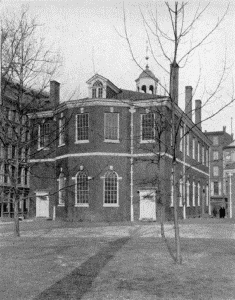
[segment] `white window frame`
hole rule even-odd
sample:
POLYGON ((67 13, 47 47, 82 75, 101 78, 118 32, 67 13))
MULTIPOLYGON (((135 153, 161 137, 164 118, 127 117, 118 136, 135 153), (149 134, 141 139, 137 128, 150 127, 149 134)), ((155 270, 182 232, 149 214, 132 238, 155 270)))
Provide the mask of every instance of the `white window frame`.
POLYGON ((75 121, 76 122, 75 127, 75 144, 78 144, 89 143, 89 113, 85 112, 81 113, 76 114, 75 121), (78 115, 84 115, 82 114, 88 115, 88 139, 84 140, 80 140, 76 139, 78 138, 78 115))
POLYGON ((200 142, 198 140, 198 162, 200 162, 201 157, 200 153, 201 155, 200 150, 200 142))
POLYGON ((190 184, 189 180, 187 180, 186 185, 186 201, 187 207, 190 207, 190 184))
POLYGON ((200 206, 200 201, 201 203, 200 199, 201 201, 201 196, 200 191, 201 189, 199 181, 198 184, 198 206, 200 206))
POLYGON ((219 160, 219 151, 215 150, 214 152, 213 150, 213 161, 215 161, 219 160))
POLYGON ((218 177, 219 175, 219 167, 217 166, 213 166, 213 177, 218 177))
POLYGON ((143 121, 143 117, 149 114, 153 114, 154 116, 154 126, 155 124, 155 117, 156 119, 155 113, 151 112, 147 113, 141 114, 141 118, 140 131, 140 143, 155 143, 155 126, 153 127, 154 133, 154 139, 145 140, 145 138, 143 141, 143 135, 142 137, 143 131, 142 125, 143 121))
POLYGON ((219 144, 219 137, 217 136, 213 136, 213 145, 218 146, 219 144))
POLYGON ((122 180, 122 177, 119 177, 117 173, 118 172, 115 172, 111 167, 110 170, 106 172, 105 172, 104 176, 101 177, 101 178, 103 181, 103 207, 119 207, 119 181, 122 180), (116 174, 117 178, 117 203, 105 203, 105 180, 107 172, 111 172, 110 171, 114 172, 116 174))
POLYGON ((66 179, 66 177, 65 177, 63 172, 61 172, 58 179, 57 178, 58 184, 58 206, 63 207, 65 206, 65 198, 63 203, 61 200, 62 200, 62 191, 63 193, 62 189, 65 189, 66 179), (61 188, 61 180, 62 178, 64 182, 63 183, 64 187, 62 186, 61 188))
POLYGON ((116 112, 105 112, 104 114, 104 142, 113 143, 120 143, 119 132, 120 129, 119 124, 119 116, 120 114, 116 112), (105 138, 106 136, 106 124, 107 120, 106 118, 107 114, 117 114, 117 139, 107 139, 105 138))
MULTIPOLYGON (((83 172, 87 174, 88 184, 88 196, 89 194, 89 181, 91 178, 86 171, 83 170, 83 168, 79 170, 75 177, 71 178, 74 180, 75 180, 75 207, 89 207, 89 202, 87 203, 78 203, 77 200, 77 179, 80 172, 83 172)), ((89 201, 89 196, 88 199, 89 201)))
POLYGON ((206 166, 209 166, 209 151, 207 147, 206 152, 206 166))
POLYGON ((202 153, 202 164, 205 165, 205 149, 203 145, 202 147, 202 151, 201 149, 202 153))
POLYGON ((60 147, 65 145, 65 117, 63 113, 60 115, 59 122, 59 144, 58 146, 60 147), (63 123, 64 121, 64 125, 63 123))
POLYGON ((192 158, 195 159, 195 137, 193 137, 192 144, 192 158))
POLYGON ((195 192, 196 186, 194 180, 193 182, 193 193, 192 197, 193 195, 192 200, 192 206, 195 207, 195 197, 196 193, 195 192))
POLYGON ((44 124, 48 122, 43 122, 39 124, 38 125, 38 150, 49 150, 49 147, 44 145, 42 147, 41 144, 41 129, 44 125, 44 124))

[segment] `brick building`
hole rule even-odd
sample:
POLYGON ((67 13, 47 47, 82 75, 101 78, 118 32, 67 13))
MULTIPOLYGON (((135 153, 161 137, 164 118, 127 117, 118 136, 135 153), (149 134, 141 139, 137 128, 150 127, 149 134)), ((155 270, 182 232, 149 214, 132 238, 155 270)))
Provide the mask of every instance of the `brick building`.
MULTIPOLYGON (((170 128, 171 112, 171 104, 167 96, 157 96, 157 88, 158 80, 147 66, 136 81, 136 91, 120 89, 108 79, 100 75, 96 74, 87 81, 88 89, 88 98, 70 101, 62 103, 57 107, 59 100, 59 84, 56 85, 56 91, 53 95, 56 109, 42 111, 32 118, 32 128, 34 128, 34 135, 38 137, 38 144, 31 152, 31 169, 30 186, 33 196, 32 203, 36 203, 35 210, 36 216, 66 219, 77 221, 95 221, 156 220, 160 215, 161 203, 165 202, 165 213, 166 219, 173 219, 173 209, 171 177, 171 132, 170 128)), ((177 177, 179 216, 183 218, 200 216, 208 213, 209 201, 209 164, 208 160, 210 141, 201 130, 201 101, 196 99, 196 126, 192 119, 192 88, 187 86, 185 90, 186 104, 184 113, 177 105, 175 113, 179 126, 177 138, 177 177)))
POLYGON ((235 196, 235 143, 233 140, 233 142, 223 148, 223 159, 224 157, 223 164, 224 169, 223 172, 223 181, 224 191, 226 199, 227 213, 230 218, 234 218, 235 214, 235 200, 234 202, 235 196))
POLYGON ((222 131, 206 132, 205 131, 205 135, 213 142, 210 149, 210 176, 211 192, 210 197, 211 213, 215 207, 218 212, 220 207, 226 207, 226 214, 228 211, 228 198, 224 189, 225 185, 223 184, 224 178, 224 168, 223 149, 227 146, 232 142, 233 138, 230 134, 226 132, 226 127, 224 126, 222 131))

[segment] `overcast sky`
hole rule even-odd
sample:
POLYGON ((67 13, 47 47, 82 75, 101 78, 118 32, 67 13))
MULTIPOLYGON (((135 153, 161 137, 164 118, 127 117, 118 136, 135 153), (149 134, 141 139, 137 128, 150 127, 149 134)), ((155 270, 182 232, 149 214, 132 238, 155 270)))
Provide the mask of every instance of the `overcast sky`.
MULTIPOLYGON (((124 33, 123 16, 123 1, 93 0, 80 0, 76 1, 68 0, 33 0, 29 1, 19 0, 2 0, 3 11, 20 11, 21 4, 28 4, 30 14, 37 17, 40 23, 44 25, 42 32, 49 44, 59 49, 63 58, 63 66, 59 75, 55 80, 61 82, 62 88, 62 101, 67 100, 73 91, 77 92, 75 98, 86 97, 87 93, 86 81, 97 72, 112 81, 117 87, 136 90, 135 80, 142 71, 132 59, 126 40, 120 36, 124 33)), ((202 117, 206 118, 213 112, 215 112, 234 97, 233 93, 234 71, 234 59, 235 39, 234 35, 235 25, 235 5, 231 3, 228 13, 220 27, 210 37, 207 42, 190 56, 184 68, 180 68, 180 82, 179 86, 180 98, 179 104, 184 110, 184 89, 186 85, 191 85, 194 89, 201 78, 193 99, 201 99, 204 104, 207 100, 209 94, 213 92, 219 81, 223 70, 224 62, 226 57, 226 75, 217 94, 203 110, 202 117)), ((136 0, 134 1, 125 1, 125 8, 127 19, 127 26, 133 51, 138 63, 144 68, 146 64, 145 59, 147 38, 140 12, 140 7, 147 19, 154 10, 157 2, 158 6, 158 19, 164 30, 170 32, 169 19, 163 1, 146 1, 136 0)), ((213 1, 206 13, 202 16, 187 40, 182 46, 181 53, 186 49, 189 41, 197 41, 212 28, 218 18, 222 16, 226 8, 226 1, 213 1)), ((231 133, 231 120, 233 116, 233 128, 235 132, 235 102, 212 119, 203 123, 203 130, 222 130, 222 126, 227 126, 227 131, 231 133)), ((164 84, 168 85, 169 76, 156 64, 150 53, 149 66, 156 76, 164 84)), ((186 21, 190 21, 198 6, 199 1, 190 1, 186 11, 186 21)), ((152 39, 155 54, 165 68, 169 69, 168 62, 163 59, 160 49, 152 39)), ((201 9, 208 3, 201 0, 201 9)), ((166 45, 168 52, 172 50, 166 45)), ((158 93, 163 93, 160 87, 158 93)))

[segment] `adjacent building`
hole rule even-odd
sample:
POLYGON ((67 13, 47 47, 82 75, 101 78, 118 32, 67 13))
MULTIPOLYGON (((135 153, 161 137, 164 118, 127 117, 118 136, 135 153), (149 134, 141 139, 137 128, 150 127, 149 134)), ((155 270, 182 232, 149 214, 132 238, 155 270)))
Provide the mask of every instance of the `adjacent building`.
POLYGON ((219 131, 209 132, 205 132, 205 134, 212 142, 210 150, 210 183, 211 187, 210 200, 210 209, 211 213, 215 208, 218 212, 221 206, 226 208, 226 214, 228 214, 228 197, 227 193, 225 189, 224 180, 224 168, 225 166, 223 149, 227 146, 232 142, 233 138, 230 134, 226 132, 226 128, 224 125, 223 130, 219 131))
MULTIPOLYGON (((88 98, 73 100, 59 104, 59 83, 54 82, 50 98, 54 103, 54 108, 41 111, 31 116, 31 122, 34 136, 38 138, 37 144, 30 150, 30 165, 31 215, 76 221, 119 221, 156 220, 164 210, 166 220, 173 220, 172 173, 172 143, 171 126, 172 108, 170 98, 157 95, 158 80, 150 70, 147 65, 136 81, 136 91, 122 89, 103 76, 96 74, 87 81, 88 91, 88 98)), ((176 172, 178 209, 180 218, 199 217, 209 213, 209 148, 212 141, 201 131, 201 100, 196 100, 195 123, 192 119, 192 87, 185 87, 185 113, 176 105, 175 114, 177 125, 177 161, 176 172)))
POLYGON ((223 168, 224 166, 223 175, 223 181, 224 191, 226 199, 226 203, 227 213, 228 217, 233 218, 235 215, 235 203, 234 199, 235 195, 235 143, 233 140, 233 142, 229 144, 223 148, 223 168))

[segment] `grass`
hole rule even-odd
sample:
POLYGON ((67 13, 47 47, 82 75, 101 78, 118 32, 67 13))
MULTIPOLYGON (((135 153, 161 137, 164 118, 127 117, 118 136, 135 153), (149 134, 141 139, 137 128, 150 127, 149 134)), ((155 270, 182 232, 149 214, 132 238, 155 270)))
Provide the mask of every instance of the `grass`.
MULTIPOLYGON (((170 257, 162 240, 156 237, 139 237, 135 235, 132 239, 125 237, 81 238, 76 234, 63 237, 46 233, 36 237, 28 236, 15 239, 9 238, 0 244, 0 259, 1 263, 0 282, 0 299, 20 299, 24 300, 31 299, 39 300, 54 299, 58 300, 67 299, 99 300, 106 299, 112 300, 119 299, 145 299, 149 300, 164 299, 235 299, 235 239, 197 238, 181 238, 182 243, 183 265, 175 265, 170 257)), ((174 246, 174 240, 170 238, 170 243, 174 246)), ((226 224, 225 230, 231 225, 226 224)), ((192 229, 197 230, 197 225, 192 229)), ((215 232, 219 225, 214 228, 215 232)))

